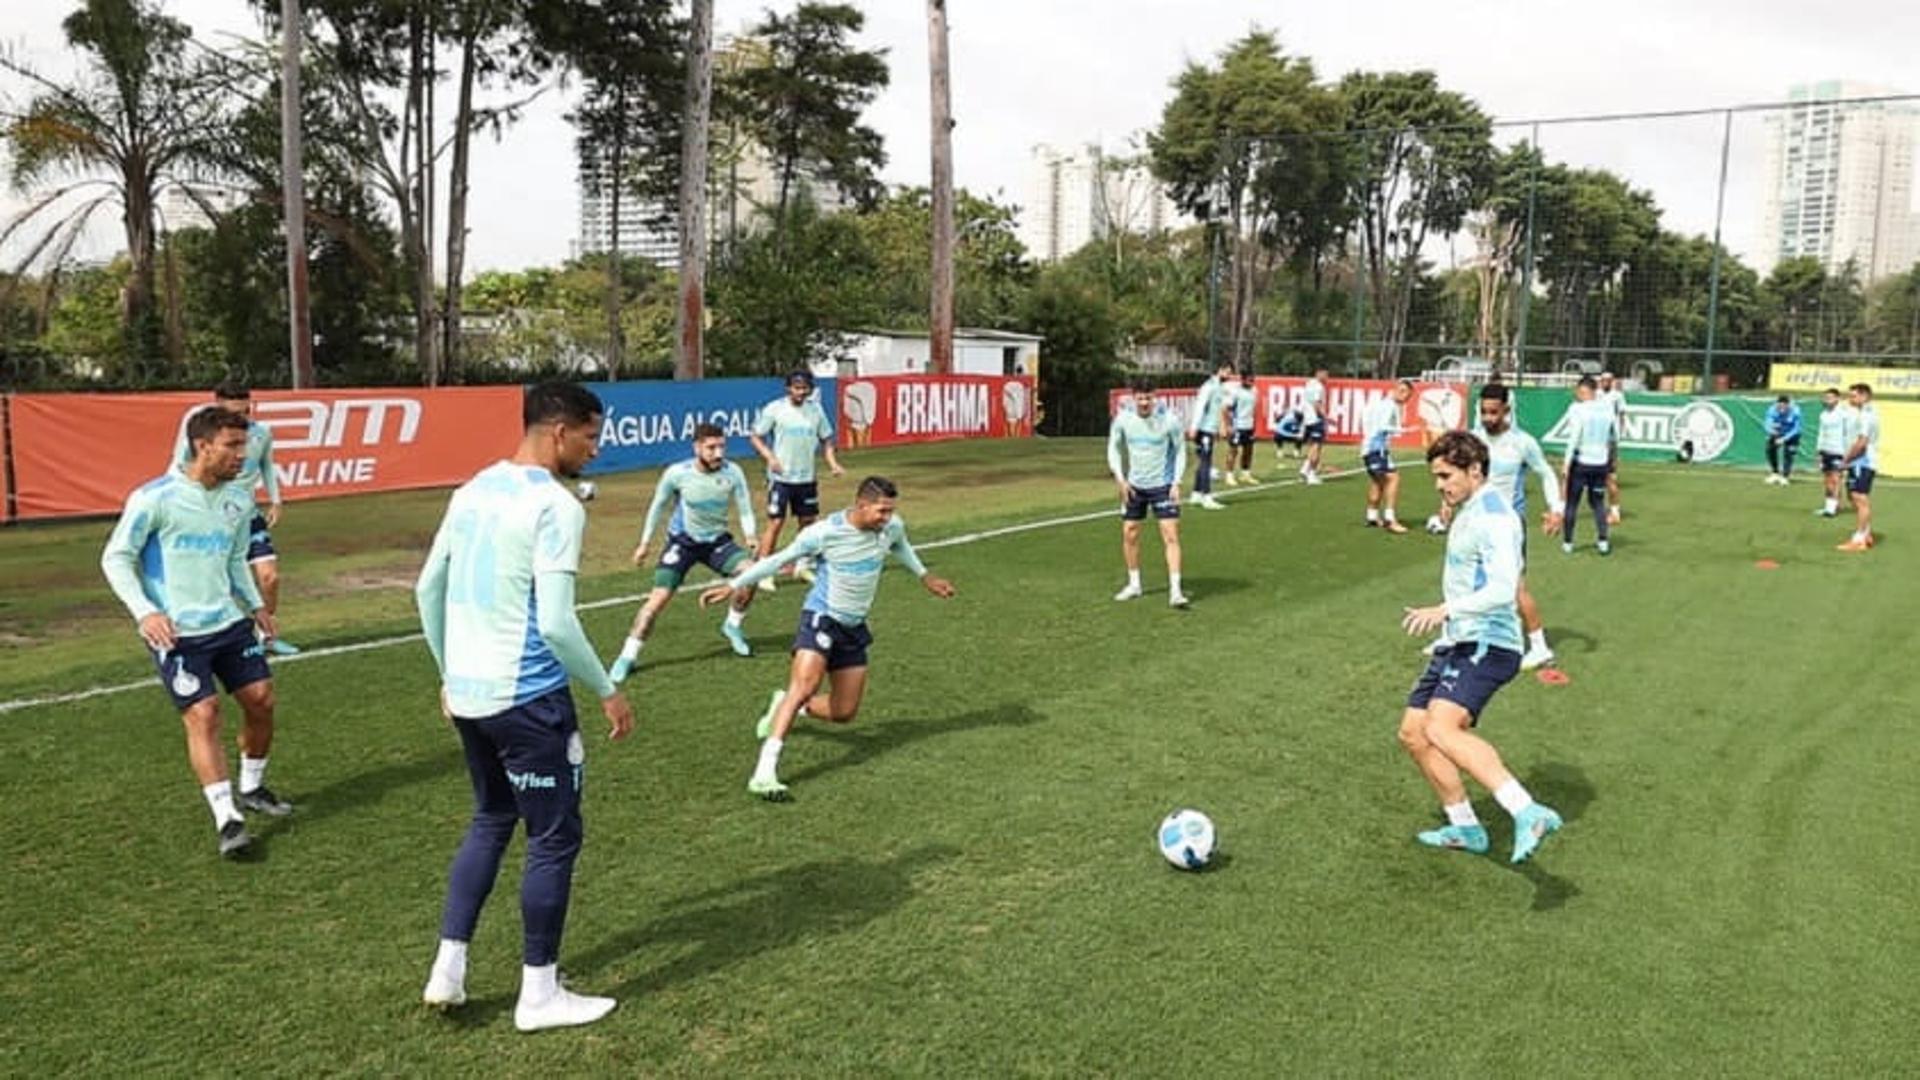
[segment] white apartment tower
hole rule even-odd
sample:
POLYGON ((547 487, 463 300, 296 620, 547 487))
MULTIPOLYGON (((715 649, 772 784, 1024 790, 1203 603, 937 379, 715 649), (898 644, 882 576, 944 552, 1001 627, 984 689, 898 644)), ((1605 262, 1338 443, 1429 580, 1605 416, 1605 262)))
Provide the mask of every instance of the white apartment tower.
POLYGON ((1858 83, 1831 81, 1793 87, 1789 94, 1790 108, 1767 117, 1761 233, 1762 273, 1784 259, 1811 255, 1833 272, 1852 260, 1867 283, 1908 269, 1920 258, 1920 216, 1913 211, 1915 130, 1920 127, 1920 110, 1905 102, 1847 103, 1856 99, 1893 96, 1898 92, 1858 83))
MULTIPOLYGON (((619 252, 624 257, 643 257, 664 268, 677 269, 679 256, 678 231, 674 208, 652 200, 641 199, 629 190, 621 193, 619 209, 619 252)), ((613 191, 608 179, 609 169, 602 165, 590 185, 583 176, 579 185, 579 234, 572 246, 573 257, 607 252, 613 244, 613 191)))
POLYGON ((1116 167, 1095 144, 1066 150, 1043 144, 1032 148, 1027 201, 1020 215, 1018 234, 1030 257, 1038 261, 1056 261, 1072 254, 1093 240, 1118 232, 1149 233, 1175 228, 1182 222, 1177 209, 1143 163, 1116 167))

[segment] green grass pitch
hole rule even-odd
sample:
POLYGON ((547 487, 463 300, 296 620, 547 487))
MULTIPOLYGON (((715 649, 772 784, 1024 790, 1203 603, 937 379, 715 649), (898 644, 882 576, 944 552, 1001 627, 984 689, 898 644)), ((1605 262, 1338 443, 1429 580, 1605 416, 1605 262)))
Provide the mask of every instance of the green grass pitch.
MULTIPOLYGON (((1520 777, 1568 819, 1531 866, 1416 847, 1438 811, 1392 734, 1421 658, 1397 626, 1402 606, 1438 599, 1440 541, 1362 529, 1359 479, 1242 493, 1183 520, 1191 611, 1168 610, 1157 541, 1146 539, 1147 598, 1121 606, 1117 522, 1107 517, 937 547, 924 555, 961 593, 944 604, 890 572, 874 612, 874 668, 864 713, 850 729, 802 728, 782 763, 797 801, 767 806, 744 794, 764 695, 781 681, 801 589, 761 598, 748 618, 757 656, 737 660, 689 596, 667 612, 628 691, 641 721, 629 742, 608 745, 597 710, 585 699, 587 833, 561 965, 575 987, 622 1002, 600 1025, 524 1037, 510 1023, 518 972, 517 845, 475 940, 467 1006, 443 1016, 418 1004, 469 794, 455 739, 438 718, 431 661, 418 642, 282 664, 272 784, 301 805, 291 820, 259 821, 261 857, 222 864, 171 713, 157 687, 1 713, 0 1074, 719 1075, 1893 1076, 1919 1074, 1920 849, 1914 584, 1920 571, 1920 499, 1893 483, 1879 491, 1881 547, 1861 557, 1833 552, 1847 526, 1814 518, 1816 484, 1771 488, 1751 474, 1630 464, 1615 556, 1563 555, 1533 527, 1531 579, 1571 684, 1553 688, 1524 676, 1499 695, 1482 725, 1520 777), (1223 835, 1220 865, 1201 875, 1170 870, 1151 842, 1160 815, 1183 804, 1211 813, 1223 835)), ((151 672, 96 569, 104 521, 0 531, 0 701, 140 680, 151 672)), ((427 492, 292 506, 281 528, 287 637, 311 648, 411 632, 410 581, 446 496, 427 492)), ((851 464, 901 481, 902 511, 919 543, 1111 506, 1097 439, 865 451, 851 464)), ((584 599, 638 593, 643 577, 625 565, 653 474, 605 478, 591 508, 584 599)), ((615 651, 633 607, 619 603, 583 615, 603 655, 615 651)), ((1403 516, 1416 525, 1434 504, 1422 470, 1408 468, 1403 516)), ((1511 840, 1506 815, 1475 789, 1500 857, 1511 840)), ((828 506, 845 502, 852 478, 827 484, 828 506)))

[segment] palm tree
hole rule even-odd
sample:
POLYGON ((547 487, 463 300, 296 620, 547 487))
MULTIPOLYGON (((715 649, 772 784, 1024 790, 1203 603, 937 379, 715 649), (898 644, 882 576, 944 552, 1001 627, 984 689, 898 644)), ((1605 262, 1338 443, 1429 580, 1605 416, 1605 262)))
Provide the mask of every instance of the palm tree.
POLYGON ((230 80, 216 56, 195 51, 190 28, 144 0, 88 0, 62 23, 69 44, 85 58, 87 69, 67 84, 47 77, 12 56, 0 55, 0 69, 32 88, 23 106, 0 100, 0 124, 12 149, 11 181, 17 191, 40 190, 26 208, 0 227, 0 245, 36 222, 46 228, 14 269, 15 280, 37 263, 51 286, 72 247, 98 212, 113 205, 120 209, 131 273, 121 303, 127 361, 138 366, 161 354, 162 323, 154 311, 159 195, 176 185, 211 214, 203 195, 188 181, 201 179, 226 133, 230 80))

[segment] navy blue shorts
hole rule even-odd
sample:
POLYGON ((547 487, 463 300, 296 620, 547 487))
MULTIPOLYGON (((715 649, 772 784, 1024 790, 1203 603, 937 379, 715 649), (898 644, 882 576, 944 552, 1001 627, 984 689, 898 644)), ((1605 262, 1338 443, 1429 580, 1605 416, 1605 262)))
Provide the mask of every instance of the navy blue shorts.
POLYGON ((727 532, 709 542, 698 542, 683 534, 671 534, 654 572, 655 588, 678 588, 695 565, 705 565, 722 576, 730 575, 749 559, 749 553, 740 547, 727 532))
POLYGON ((1589 465, 1576 462, 1569 469, 1569 490, 1567 494, 1569 503, 1581 497, 1583 493, 1590 490, 1604 494, 1606 478, 1611 468, 1611 465, 1589 465))
POLYGON ((1326 423, 1322 420, 1305 426, 1304 431, 1305 441, 1318 444, 1326 441, 1327 434, 1326 423))
POLYGON ((1386 450, 1366 452, 1363 456, 1364 465, 1369 476, 1377 478, 1383 478, 1387 475, 1397 471, 1390 452, 1386 450))
POLYGON ((867 650, 874 639, 866 624, 848 627, 817 611, 803 609, 791 650, 816 652, 826 656, 828 671, 868 666, 867 650))
POLYGON ((805 519, 817 518, 819 514, 819 492, 817 482, 791 483, 774 480, 769 483, 767 515, 770 519, 783 519, 789 516, 805 519))
POLYGON ((1256 436, 1253 428, 1235 428, 1231 434, 1230 443, 1231 447, 1250 447, 1256 444, 1256 436))
POLYGON ((171 650, 154 653, 156 668, 162 683, 177 709, 183 711, 200 701, 215 695, 214 678, 230 694, 272 676, 263 649, 256 637, 252 620, 245 619, 212 634, 179 638, 171 650))
POLYGON ((1849 468, 1847 484, 1847 488, 1850 493, 1868 496, 1871 492, 1876 474, 1876 470, 1864 467, 1856 463, 1849 468))
POLYGON ((1437 649, 1427 667, 1408 695, 1407 706, 1425 710, 1435 698, 1459 705, 1469 713, 1475 726, 1494 694, 1515 677, 1520 669, 1521 654, 1509 649, 1481 646, 1472 642, 1464 642, 1437 649))
POLYGON ((1179 503, 1171 497, 1170 485, 1154 488, 1132 487, 1130 495, 1123 504, 1123 521, 1140 521, 1145 519, 1150 507, 1156 520, 1169 520, 1178 519, 1180 515, 1179 503))
POLYGON ((277 554, 271 539, 267 522, 264 515, 257 511, 252 519, 246 559, 249 563, 270 559, 277 559, 277 554))
POLYGON ((1837 474, 1847 471, 1843 453, 1832 453, 1821 451, 1819 455, 1820 470, 1824 474, 1837 474))
POLYGON ((491 716, 477 718, 455 717, 453 723, 460 735, 474 789, 477 812, 515 814, 525 822, 528 835, 558 842, 560 848, 577 851, 583 832, 580 810, 585 754, 570 688, 564 685, 541 696, 491 716))

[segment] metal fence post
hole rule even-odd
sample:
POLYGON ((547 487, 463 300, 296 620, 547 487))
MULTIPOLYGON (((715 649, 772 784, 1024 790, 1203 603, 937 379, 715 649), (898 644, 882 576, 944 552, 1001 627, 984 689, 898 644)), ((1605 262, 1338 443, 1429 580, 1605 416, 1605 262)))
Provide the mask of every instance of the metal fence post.
POLYGON ((1728 169, 1733 111, 1729 109, 1725 114, 1716 202, 1707 327, 1700 392, 1713 393, 1713 359, 1717 333, 1719 291, 1722 256, 1722 228, 1728 169))
POLYGON ((1516 384, 1524 385, 1528 328, 1534 270, 1534 245, 1535 213, 1537 202, 1538 167, 1542 157, 1539 142, 1539 126, 1536 122, 1531 129, 1530 144, 1533 152, 1529 162, 1528 199, 1522 281, 1517 315, 1515 373, 1516 384))

